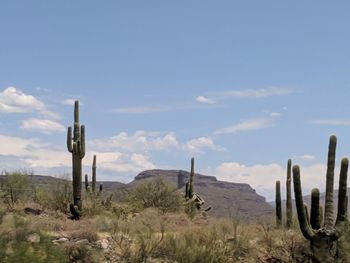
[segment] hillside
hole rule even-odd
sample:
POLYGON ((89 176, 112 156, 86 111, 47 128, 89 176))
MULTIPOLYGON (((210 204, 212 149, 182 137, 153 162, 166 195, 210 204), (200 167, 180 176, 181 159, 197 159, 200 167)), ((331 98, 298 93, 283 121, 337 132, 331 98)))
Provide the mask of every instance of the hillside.
MULTIPOLYGON (((257 194, 256 191, 247 184, 219 181, 213 176, 195 174, 195 192, 201 195, 208 204, 213 207, 209 213, 214 216, 221 217, 227 217, 232 215, 237 216, 243 219, 250 219, 273 216, 273 209, 265 200, 265 198, 257 194)), ((134 181, 128 185, 134 185, 146 180, 158 177, 162 177, 173 184, 177 186, 177 188, 184 192, 185 184, 189 177, 189 172, 181 170, 162 170, 157 169, 144 171, 137 175, 134 181)))

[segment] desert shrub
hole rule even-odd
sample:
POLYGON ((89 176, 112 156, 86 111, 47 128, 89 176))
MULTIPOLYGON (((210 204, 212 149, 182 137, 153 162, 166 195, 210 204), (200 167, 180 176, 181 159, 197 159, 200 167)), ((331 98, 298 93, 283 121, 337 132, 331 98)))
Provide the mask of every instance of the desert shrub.
POLYGON ((29 189, 27 189, 28 187, 28 177, 29 173, 25 171, 16 171, 12 172, 5 172, 3 179, 1 183, 1 190, 3 194, 4 201, 9 207, 13 207, 13 205, 20 201, 24 201, 24 200, 30 193, 29 189))
POLYGON ((137 211, 139 211, 150 207, 154 207, 165 213, 166 212, 170 212, 178 210, 182 205, 182 197, 180 193, 176 189, 176 188, 168 184, 161 178, 157 178, 157 179, 149 181, 139 185, 128 194, 127 199, 129 205, 137 211))
POLYGON ((66 175, 62 175, 64 176, 60 176, 62 180, 57 181, 55 184, 52 184, 45 188, 40 188, 35 191, 36 195, 35 200, 44 208, 57 211, 56 210, 60 211, 64 213, 67 212, 69 204, 72 202, 72 183, 65 179, 69 177, 66 175))
POLYGON ((9 263, 22 262, 20 263, 39 262, 67 262, 67 260, 62 249, 53 245, 51 241, 51 238, 43 233, 41 233, 39 229, 33 229, 29 220, 17 215, 13 215, 10 220, 11 224, 6 224, 6 226, 1 225, 0 242, 0 262, 9 263), (28 242, 28 236, 35 233, 40 237, 39 241, 34 243, 28 242))

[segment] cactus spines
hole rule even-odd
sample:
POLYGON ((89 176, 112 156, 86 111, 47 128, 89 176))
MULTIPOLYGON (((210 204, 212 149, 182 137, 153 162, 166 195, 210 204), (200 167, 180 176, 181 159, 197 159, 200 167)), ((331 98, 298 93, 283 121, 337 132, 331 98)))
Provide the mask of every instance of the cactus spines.
POLYGON ((89 190, 89 189, 88 174, 85 174, 85 189, 87 193, 89 190))
POLYGON ((95 193, 96 185, 96 155, 93 156, 92 172, 92 192, 95 193))
POLYGON ((194 170, 194 159, 192 156, 191 161, 191 169, 189 183, 188 197, 191 199, 193 197, 194 193, 194 179, 195 175, 194 170))
POLYGON ((68 126, 67 135, 67 147, 68 151, 72 153, 72 166, 73 188, 73 206, 71 206, 71 212, 73 208, 74 209, 79 210, 73 214, 77 215, 79 219, 82 208, 81 192, 82 188, 82 160, 85 155, 85 129, 84 124, 80 126, 79 121, 79 102, 75 100, 74 109, 74 121, 73 138, 72 135, 72 128, 68 126))
POLYGON ((286 227, 289 228, 291 227, 293 222, 292 203, 291 183, 291 159, 288 159, 287 166, 287 170, 286 189, 287 194, 286 207, 286 227))
POLYGON ((282 222, 282 215, 281 198, 280 181, 276 181, 276 194, 275 198, 276 206, 276 224, 278 227, 281 226, 282 222))
POLYGON ((347 158, 342 158, 339 181, 338 202, 338 212, 335 224, 333 226, 333 190, 334 174, 335 160, 336 138, 333 134, 330 138, 327 167, 326 184, 325 217, 323 227, 315 228, 322 223, 322 217, 316 215, 322 213, 319 204, 319 193, 318 189, 313 189, 312 194, 312 201, 313 205, 311 215, 311 223, 308 222, 308 218, 304 208, 300 178, 300 169, 298 165, 293 166, 293 176, 295 199, 297 209, 299 225, 302 233, 306 239, 310 240, 310 244, 313 255, 313 262, 319 262, 326 263, 335 262, 336 255, 332 249, 336 244, 335 241, 339 239, 343 231, 346 218, 346 198, 347 182, 348 160, 347 158))

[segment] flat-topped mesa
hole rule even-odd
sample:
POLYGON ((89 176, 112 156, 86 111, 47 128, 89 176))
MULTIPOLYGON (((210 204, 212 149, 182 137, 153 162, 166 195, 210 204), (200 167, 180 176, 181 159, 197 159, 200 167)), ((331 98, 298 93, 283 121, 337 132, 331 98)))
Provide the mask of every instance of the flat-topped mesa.
POLYGON ((72 173, 73 183, 72 181, 73 187, 73 204, 70 205, 70 209, 74 219, 79 219, 80 215, 81 217, 82 205, 81 193, 82 191, 82 160, 85 155, 85 126, 79 124, 79 102, 75 100, 74 109, 74 127, 72 135, 72 128, 68 126, 67 135, 67 147, 68 151, 72 153, 72 173))
POLYGON ((319 191, 316 187, 312 191, 311 213, 310 220, 305 210, 305 206, 302 193, 300 175, 300 169, 298 165, 293 166, 293 178, 295 197, 295 201, 298 215, 298 219, 301 231, 305 238, 309 240, 313 256, 313 262, 321 263, 329 263, 337 261, 337 254, 333 248, 337 246, 336 241, 339 239, 343 232, 347 215, 347 183, 348 161, 347 157, 342 159, 339 179, 338 202, 338 210, 336 220, 334 225, 333 210, 333 200, 334 174, 337 139, 335 135, 331 135, 329 143, 326 179, 326 194, 325 201, 324 222, 322 226, 322 209, 319 204, 320 196, 319 191))

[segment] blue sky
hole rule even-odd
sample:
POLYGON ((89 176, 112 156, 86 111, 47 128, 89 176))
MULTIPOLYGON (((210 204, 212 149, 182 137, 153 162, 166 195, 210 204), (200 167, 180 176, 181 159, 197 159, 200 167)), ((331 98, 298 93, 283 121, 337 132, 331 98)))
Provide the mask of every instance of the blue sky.
POLYGON ((284 180, 287 159, 300 164, 305 193, 315 186, 324 187, 328 136, 334 132, 338 137, 337 162, 350 152, 349 59, 350 55, 349 15, 350 3, 344 2, 330 3, 326 1, 291 3, 272 1, 12 1, 3 1, 0 5, 0 141, 2 146, 0 164, 4 170, 24 168, 43 174, 60 175, 70 172, 70 156, 65 147, 67 125, 72 125, 73 113, 72 100, 79 99, 81 103, 81 121, 87 128, 87 154, 84 160, 85 170, 89 174, 92 155, 97 154, 100 179, 128 182, 141 170, 153 168, 189 169, 189 158, 195 155, 197 172, 215 175, 220 179, 236 182, 246 182, 270 200, 274 194, 274 180, 284 180))

